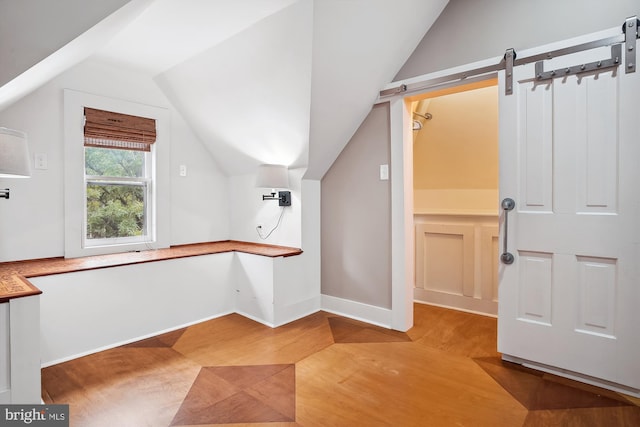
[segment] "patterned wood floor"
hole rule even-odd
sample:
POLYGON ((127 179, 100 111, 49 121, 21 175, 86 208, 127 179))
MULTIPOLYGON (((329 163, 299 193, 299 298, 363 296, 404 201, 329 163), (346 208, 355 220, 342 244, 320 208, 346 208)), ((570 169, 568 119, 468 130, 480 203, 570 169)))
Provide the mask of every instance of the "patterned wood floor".
POLYGON ((387 330, 322 312, 273 330, 238 315, 230 315, 167 334, 43 369, 43 398, 46 403, 70 403, 71 425, 78 427, 110 426, 270 426, 503 426, 507 427, 568 426, 640 426, 640 400, 503 362, 495 351, 496 319, 422 305, 415 305, 415 326, 407 334, 387 330))

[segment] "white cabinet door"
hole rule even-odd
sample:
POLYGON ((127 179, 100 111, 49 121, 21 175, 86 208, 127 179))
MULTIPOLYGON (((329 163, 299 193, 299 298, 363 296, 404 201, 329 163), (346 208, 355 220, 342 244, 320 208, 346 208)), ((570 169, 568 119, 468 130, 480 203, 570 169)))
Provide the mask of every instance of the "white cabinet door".
MULTIPOLYGON (((615 70, 568 76, 539 84, 534 80, 534 64, 514 67, 513 95, 505 95, 505 72, 500 75, 500 198, 513 198, 517 205, 508 214, 508 250, 516 257, 512 265, 500 265, 498 348, 503 354, 640 389, 640 278, 639 274, 640 206, 640 72, 626 74, 624 64, 615 70)), ((610 48, 598 48, 590 51, 564 56, 545 63, 544 69, 555 69, 605 59, 611 56, 610 48)), ((505 233, 504 220, 505 212, 501 212, 501 243, 505 233)))

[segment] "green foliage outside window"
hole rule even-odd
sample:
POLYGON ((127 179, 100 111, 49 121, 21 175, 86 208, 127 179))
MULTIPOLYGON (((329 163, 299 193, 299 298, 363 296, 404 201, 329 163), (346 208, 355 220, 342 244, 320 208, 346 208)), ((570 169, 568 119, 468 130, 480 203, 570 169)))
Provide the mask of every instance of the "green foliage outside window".
POLYGON ((85 147, 85 172, 88 181, 86 189, 87 211, 87 238, 94 239, 141 236, 145 231, 145 182, 134 180, 144 176, 144 152, 138 151, 85 147))
POLYGON ((91 147, 85 147, 85 174, 89 176, 116 177, 140 177, 144 176, 144 152, 138 151, 91 147))

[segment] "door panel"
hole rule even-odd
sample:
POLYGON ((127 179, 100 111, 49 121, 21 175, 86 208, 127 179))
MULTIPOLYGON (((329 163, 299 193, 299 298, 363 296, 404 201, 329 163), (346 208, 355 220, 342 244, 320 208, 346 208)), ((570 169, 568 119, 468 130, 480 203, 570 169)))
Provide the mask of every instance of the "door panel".
POLYGON ((578 293, 576 297, 579 303, 578 312, 577 332, 592 334, 615 338, 615 318, 616 298, 618 283, 617 261, 613 259, 584 257, 578 256, 578 293))
POLYGON ((534 322, 549 326, 553 323, 551 318, 553 257, 551 253, 539 253, 519 251, 520 265, 520 275, 518 283, 518 292, 519 296, 518 307, 518 320, 534 322))
POLYGON ((617 161, 618 157, 616 115, 618 95, 618 87, 615 78, 597 79, 592 75, 583 78, 583 84, 576 87, 576 120, 575 131, 577 170, 577 182, 582 184, 577 187, 577 212, 582 213, 616 213, 616 208, 618 168, 617 161))
POLYGON ((552 88, 538 87, 532 82, 523 82, 519 87, 517 94, 520 102, 519 109, 522 122, 536 125, 529 125, 521 126, 518 139, 519 149, 523 154, 520 158, 520 181, 522 209, 540 212, 552 212, 553 182, 552 131, 552 103, 553 97, 552 88))
MULTIPOLYGON (((514 95, 504 96, 504 72, 501 76, 500 123, 500 198, 510 197, 516 201, 516 208, 508 213, 508 249, 516 256, 513 265, 500 265, 498 350, 503 354, 605 380, 640 391, 640 334, 634 330, 640 323, 640 280, 638 275, 640 231, 640 174, 636 165, 640 156, 640 114, 637 105, 640 73, 625 74, 624 69, 569 76, 541 83, 534 82, 534 64, 514 67, 514 95)), ((605 48, 559 58, 549 68, 579 64, 606 58, 610 51, 605 48)), ((504 212, 501 216, 501 243, 504 236, 504 212)))

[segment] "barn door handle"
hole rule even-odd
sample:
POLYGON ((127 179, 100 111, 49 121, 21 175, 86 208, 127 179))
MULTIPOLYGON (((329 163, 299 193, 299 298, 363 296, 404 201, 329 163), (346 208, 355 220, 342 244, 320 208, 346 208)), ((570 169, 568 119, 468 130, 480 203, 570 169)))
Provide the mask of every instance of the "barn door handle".
POLYGON ((515 205, 515 201, 510 198, 505 198, 501 203, 501 207, 503 208, 505 217, 504 222, 504 233, 503 248, 504 252, 500 256, 501 261, 505 264, 512 264, 514 261, 514 256, 508 251, 507 247, 508 237, 508 212, 514 209, 515 205))

